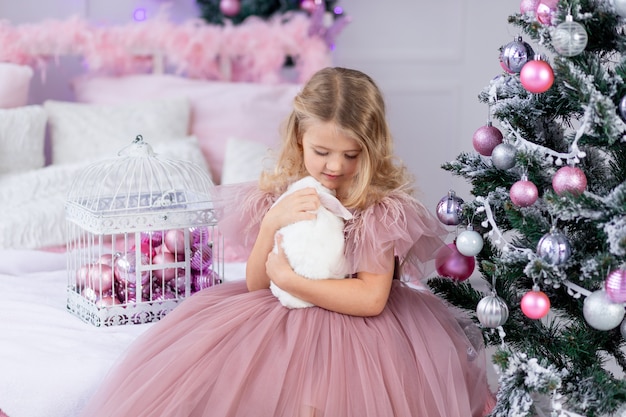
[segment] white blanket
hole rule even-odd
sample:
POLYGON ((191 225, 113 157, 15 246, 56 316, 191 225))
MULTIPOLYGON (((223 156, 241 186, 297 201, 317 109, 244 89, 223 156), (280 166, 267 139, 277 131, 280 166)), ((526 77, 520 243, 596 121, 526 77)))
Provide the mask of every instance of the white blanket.
MULTIPOLYGON (((0 252, 0 408, 10 417, 75 417, 117 358, 138 335, 153 324, 98 327, 85 323, 66 310, 66 257, 64 253, 5 250, 0 252)), ((225 276, 227 280, 240 279, 244 276, 245 264, 225 264, 225 276)))

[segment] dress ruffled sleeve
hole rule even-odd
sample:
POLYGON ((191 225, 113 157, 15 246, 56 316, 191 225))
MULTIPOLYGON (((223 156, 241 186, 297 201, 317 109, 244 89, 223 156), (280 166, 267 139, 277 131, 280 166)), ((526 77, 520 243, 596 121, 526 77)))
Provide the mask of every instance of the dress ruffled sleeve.
POLYGON ((218 229, 224 239, 224 253, 226 261, 246 261, 252 249, 259 231, 261 221, 275 200, 275 195, 259 190, 257 182, 246 182, 242 183, 215 186, 211 191, 216 219, 218 224, 218 229))
POLYGON ((435 260, 438 250, 445 248, 448 232, 438 220, 419 202, 407 194, 397 191, 386 197, 381 201, 360 212, 355 213, 354 218, 346 223, 346 255, 354 272, 365 271, 373 273, 385 273, 387 261, 380 255, 392 247, 400 262, 401 269, 400 273, 403 280, 420 280, 428 277, 435 269, 435 260))

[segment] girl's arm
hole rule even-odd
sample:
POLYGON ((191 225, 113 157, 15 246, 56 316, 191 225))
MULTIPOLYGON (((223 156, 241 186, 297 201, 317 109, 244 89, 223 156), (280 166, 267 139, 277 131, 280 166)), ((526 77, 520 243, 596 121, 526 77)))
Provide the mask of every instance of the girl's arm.
POLYGON ((314 280, 305 278, 295 273, 288 262, 284 253, 281 248, 278 254, 270 253, 266 264, 267 274, 280 288, 297 297, 325 309, 345 314, 357 316, 376 316, 382 312, 387 302, 389 295, 393 278, 394 264, 393 248, 380 256, 384 257, 389 266, 387 271, 383 274, 377 274, 366 272, 359 272, 356 278, 342 279, 330 279, 314 280))
POLYGON ((269 288, 270 280, 266 271, 266 262, 269 254, 273 248, 276 231, 289 224, 302 220, 309 220, 314 219, 316 215, 312 212, 316 210, 320 205, 319 196, 314 188, 306 188, 297 191, 289 195, 282 199, 267 212, 261 223, 259 233, 256 239, 246 265, 246 279, 247 287, 249 291, 266 288, 269 288))

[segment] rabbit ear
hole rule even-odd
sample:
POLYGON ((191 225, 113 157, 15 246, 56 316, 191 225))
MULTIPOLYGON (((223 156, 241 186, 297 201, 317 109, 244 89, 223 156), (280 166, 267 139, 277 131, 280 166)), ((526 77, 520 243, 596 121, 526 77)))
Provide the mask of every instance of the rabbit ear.
POLYGON ((334 214, 346 220, 350 220, 353 216, 340 202, 337 198, 329 194, 325 193, 319 193, 319 197, 322 205, 334 214))

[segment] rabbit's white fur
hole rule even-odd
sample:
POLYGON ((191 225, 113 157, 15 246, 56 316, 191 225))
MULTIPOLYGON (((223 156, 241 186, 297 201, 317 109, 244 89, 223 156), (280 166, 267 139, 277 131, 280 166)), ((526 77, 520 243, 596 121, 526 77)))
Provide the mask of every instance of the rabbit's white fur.
MULTIPOLYGON (((278 231, 282 236, 282 247, 291 266, 297 274, 310 279, 316 279, 333 278, 338 279, 345 278, 349 272, 347 263, 344 253, 344 220, 352 219, 352 214, 337 200, 333 191, 325 187, 312 177, 308 176, 292 184, 287 190, 276 202, 294 191, 307 187, 314 187, 320 196, 321 204, 317 211, 317 219, 301 221, 285 226, 278 231)), ((279 300, 283 306, 290 308, 305 308, 313 305, 287 293, 272 282, 270 288, 272 292, 279 300)), ((278 251, 275 245, 274 252, 278 251)))

